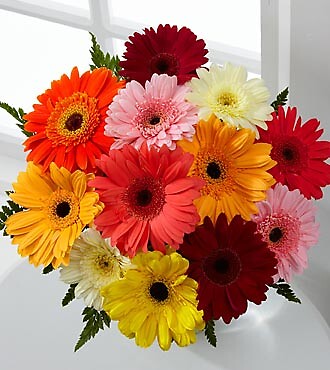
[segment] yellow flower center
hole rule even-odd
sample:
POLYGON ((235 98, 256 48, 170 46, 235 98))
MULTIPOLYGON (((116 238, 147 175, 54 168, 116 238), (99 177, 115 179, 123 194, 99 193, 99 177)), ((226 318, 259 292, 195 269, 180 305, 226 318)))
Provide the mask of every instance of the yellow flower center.
POLYGON ((158 281, 152 281, 147 290, 147 294, 154 304, 158 305, 162 305, 167 303, 169 301, 170 293, 170 288, 166 281, 165 283, 163 280, 159 279, 158 281))
POLYGON ((113 275, 115 270, 116 270, 114 264, 113 257, 109 255, 103 254, 104 255, 99 255, 95 258, 94 263, 95 261, 95 266, 98 271, 101 275, 113 275))
POLYGON ((234 180, 235 176, 235 168, 229 159, 220 151, 216 149, 212 149, 202 148, 196 155, 195 163, 192 175, 200 177, 206 181, 206 185, 201 189, 202 195, 209 195, 214 199, 218 200, 222 197, 224 193, 228 194, 234 191, 235 184, 234 180))
POLYGON ((218 98, 218 104, 225 107, 229 106, 233 107, 237 105, 238 100, 236 95, 230 92, 224 92, 220 94, 218 98))
POLYGON ((89 97, 86 93, 77 92, 68 97, 67 97, 57 102, 53 111, 49 117, 47 122, 46 133, 47 137, 56 145, 77 145, 86 142, 94 133, 100 122, 100 114, 97 107, 97 99, 93 97, 89 97))
POLYGON ((77 222, 79 218, 79 201, 73 193, 62 189, 57 189, 51 196, 46 207, 46 214, 51 224, 52 229, 57 229, 61 230, 77 222))

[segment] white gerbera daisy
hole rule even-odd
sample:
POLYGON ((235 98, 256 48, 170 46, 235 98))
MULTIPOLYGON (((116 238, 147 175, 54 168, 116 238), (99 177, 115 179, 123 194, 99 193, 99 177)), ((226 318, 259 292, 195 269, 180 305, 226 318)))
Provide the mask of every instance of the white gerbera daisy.
POLYGON ((234 66, 228 62, 222 68, 215 64, 211 65, 209 70, 202 68, 197 70, 198 78, 193 78, 189 84, 192 90, 186 96, 187 100, 196 105, 199 109, 199 119, 208 120, 213 113, 220 119, 231 125, 241 128, 248 128, 255 132, 258 139, 259 137, 256 125, 266 130, 267 128, 265 121, 272 119, 271 114, 273 108, 269 105, 268 101, 270 94, 262 79, 255 78, 247 81, 247 72, 245 68, 241 66, 234 66))
POLYGON ((60 277, 62 281, 68 284, 78 284, 75 289, 75 297, 84 299, 85 304, 98 310, 102 309, 103 299, 100 294, 100 288, 101 288, 123 277, 127 269, 131 267, 131 263, 129 258, 122 256, 117 248, 110 245, 110 240, 103 239, 99 232, 90 228, 81 234, 74 244, 70 254, 70 262, 68 266, 61 267, 60 272, 60 277))

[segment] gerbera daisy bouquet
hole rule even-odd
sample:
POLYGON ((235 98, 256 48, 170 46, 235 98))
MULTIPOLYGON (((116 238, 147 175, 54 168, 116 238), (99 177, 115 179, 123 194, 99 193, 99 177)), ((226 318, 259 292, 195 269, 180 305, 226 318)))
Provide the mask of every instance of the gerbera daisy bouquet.
POLYGON ((320 139, 323 132, 317 119, 302 122, 295 107, 286 107, 288 88, 272 100, 263 80, 258 78, 248 79, 246 68, 228 63, 221 66, 208 62, 206 44, 186 27, 159 25, 157 29, 148 28, 129 37, 123 58, 103 52, 92 33, 91 69, 83 72, 74 67, 70 75, 63 75, 39 96, 31 112, 26 114, 4 103, 0 105, 18 120, 18 125, 27 137, 23 144, 27 157, 26 171, 20 173, 8 193, 8 204, 2 207, 0 228, 11 238, 19 254, 36 267, 42 266, 44 274, 58 270, 60 279, 69 286, 62 302, 63 307, 78 298, 84 303, 83 320, 86 324, 75 346, 76 351, 100 330, 117 320, 120 332, 141 347, 149 347, 157 339, 161 350, 168 350, 174 341, 179 347, 195 343, 197 332, 204 332, 210 344, 216 345, 215 321, 220 320, 226 324, 246 313, 249 304, 261 305, 267 298, 267 291, 272 288, 290 301, 301 303, 289 284, 295 274, 301 274, 306 267, 308 250, 318 242, 315 201, 323 197, 322 188, 330 184, 330 142, 320 139))

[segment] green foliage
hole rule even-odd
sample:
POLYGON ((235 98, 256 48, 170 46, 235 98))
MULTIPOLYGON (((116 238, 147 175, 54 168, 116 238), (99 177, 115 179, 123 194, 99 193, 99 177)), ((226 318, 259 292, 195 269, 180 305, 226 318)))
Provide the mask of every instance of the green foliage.
POLYGON ((271 105, 277 113, 278 112, 278 108, 280 105, 283 106, 285 105, 288 99, 288 97, 289 91, 287 86, 283 91, 278 94, 276 98, 271 104, 271 105))
POLYGON ((110 327, 111 320, 104 310, 99 312, 95 309, 91 307, 86 307, 81 314, 84 315, 83 320, 86 324, 80 335, 79 339, 76 345, 74 350, 75 352, 79 349, 89 340, 97 334, 100 329, 104 330, 104 325, 110 327))
POLYGON ((217 338, 215 332, 215 324, 214 320, 210 320, 206 322, 206 325, 204 331, 206 337, 208 342, 214 347, 216 347, 217 342, 217 338))
MULTIPOLYGON (((2 211, 0 211, 0 230, 3 230, 3 235, 5 236, 9 235, 6 232, 5 225, 6 227, 5 223, 8 218, 9 217, 15 213, 22 211, 23 211, 24 208, 21 207, 13 201, 11 200, 7 200, 7 204, 9 205, 3 205, 1 208, 2 211)), ((11 192, 6 192, 7 195, 11 194, 9 193, 11 192)))
POLYGON ((62 305, 63 307, 67 305, 73 300, 75 299, 75 289, 78 284, 76 282, 75 284, 71 284, 65 296, 62 300, 62 305))
POLYGON ((50 264, 44 268, 42 272, 42 274, 47 274, 53 271, 54 271, 54 266, 53 268, 52 264, 50 264))
POLYGON ((22 108, 18 108, 18 110, 17 110, 13 107, 12 107, 8 104, 4 102, 0 102, 0 108, 2 108, 5 110, 19 122, 15 125, 17 125, 23 133, 25 135, 28 137, 32 136, 34 134, 30 132, 29 132, 24 129, 24 125, 26 122, 26 121, 23 117, 25 114, 22 108))
POLYGON ((118 79, 120 78, 119 72, 121 68, 119 64, 120 60, 119 60, 118 56, 115 56, 111 57, 109 53, 104 54, 104 53, 101 49, 101 48, 96 39, 95 35, 90 32, 91 37, 92 41, 92 46, 90 50, 90 52, 93 64, 90 65, 90 69, 93 70, 97 68, 104 67, 105 67, 111 70, 115 74, 118 79))
POLYGON ((283 278, 282 280, 281 278, 278 282, 271 285, 270 286, 275 289, 276 289, 276 293, 286 298, 288 301, 297 303, 301 304, 301 300, 297 297, 295 293, 292 289, 288 283, 284 282, 283 278))

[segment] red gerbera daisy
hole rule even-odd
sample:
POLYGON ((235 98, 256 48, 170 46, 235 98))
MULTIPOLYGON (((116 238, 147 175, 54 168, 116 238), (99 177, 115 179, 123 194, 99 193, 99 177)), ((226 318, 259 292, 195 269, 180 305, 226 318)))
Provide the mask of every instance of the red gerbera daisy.
POLYGON ((199 218, 196 208, 192 202, 200 196, 200 190, 204 183, 200 178, 186 176, 193 161, 193 156, 188 153, 184 153, 180 147, 171 152, 165 145, 158 151, 144 143, 138 152, 132 145, 126 145, 121 149, 114 149, 110 151, 109 156, 102 155, 97 164, 105 176, 99 176, 89 183, 100 194, 100 199, 105 205, 104 211, 95 220, 96 228, 101 231, 104 238, 111 237, 112 243, 118 247, 122 253, 133 257, 140 248, 146 253, 149 241, 155 250, 166 252, 164 243, 170 244, 176 250, 181 242, 182 244, 184 233, 192 233, 199 218))
POLYGON ((136 80, 142 84, 149 80, 154 73, 161 74, 166 74, 170 76, 176 75, 178 78, 178 84, 182 84, 189 80, 196 75, 196 68, 198 68, 209 60, 204 56, 209 52, 205 48, 205 42, 201 39, 197 40, 196 36, 188 27, 182 27, 179 31, 177 26, 159 25, 156 32, 153 28, 148 29, 144 29, 144 34, 135 32, 134 35, 129 37, 130 41, 125 42, 126 50, 124 57, 126 60, 120 62, 121 69, 120 74, 130 80, 136 80))
POLYGON ((65 73, 60 80, 53 81, 50 88, 38 97, 40 104, 34 105, 34 111, 24 116, 27 121, 24 129, 35 134, 25 141, 25 151, 30 151, 27 157, 27 161, 32 161, 37 164, 42 164, 44 171, 48 168, 51 162, 55 162, 58 167, 65 167, 71 172, 78 169, 88 172, 95 172, 95 159, 100 157, 102 153, 108 153, 110 147, 114 140, 104 135, 104 129, 106 113, 109 105, 120 88, 124 87, 124 82, 118 81, 111 71, 105 68, 96 69, 91 72, 89 70, 79 77, 78 67, 74 67, 69 78, 65 73))
POLYGON ((256 234, 256 224, 251 221, 244 221, 239 215, 235 216, 228 226, 225 214, 221 213, 218 218, 215 227, 208 217, 204 218, 204 223, 196 228, 195 232, 185 236, 184 241, 180 248, 180 253, 189 260, 189 266, 188 275, 198 281, 199 286, 198 290, 199 310, 204 310, 204 320, 218 319, 222 316, 223 321, 228 324, 232 318, 237 318, 247 310, 247 302, 251 301, 258 305, 267 298, 265 293, 268 289, 267 285, 272 284, 273 280, 272 276, 277 272, 275 268, 277 261, 274 253, 267 248, 267 243, 263 242, 260 236, 256 234))
POLYGON ((260 135, 260 141, 272 144, 273 148, 270 155, 273 160, 277 161, 277 165, 271 169, 269 171, 278 182, 288 186, 289 190, 299 189, 304 196, 309 199, 313 197, 316 199, 322 198, 323 194, 321 188, 330 184, 330 165, 324 162, 330 157, 330 141, 319 141, 318 138, 323 134, 323 129, 318 129, 320 122, 316 119, 311 119, 303 124, 300 116, 296 121, 297 112, 297 108, 288 108, 286 114, 282 106, 279 106, 278 113, 273 113, 273 121, 267 122, 268 126, 268 131, 258 128, 260 135))

